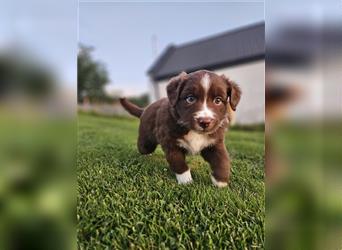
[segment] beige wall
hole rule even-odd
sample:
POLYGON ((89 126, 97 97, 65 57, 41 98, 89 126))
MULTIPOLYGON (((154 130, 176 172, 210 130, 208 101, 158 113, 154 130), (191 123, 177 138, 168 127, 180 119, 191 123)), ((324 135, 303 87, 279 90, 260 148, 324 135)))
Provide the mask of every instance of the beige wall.
MULTIPOLYGON (((240 65, 226 68, 213 71, 219 74, 224 74, 230 79, 236 82, 240 86, 243 93, 240 103, 237 108, 236 117, 236 124, 249 124, 260 123, 264 122, 265 98, 265 90, 264 86, 265 78, 265 62, 266 61, 262 60, 257 61, 240 65)), ((166 97, 166 87, 168 82, 167 80, 163 80, 154 85, 157 87, 157 91, 161 97, 166 97)), ((151 96, 153 101, 156 98, 152 90, 151 96)))

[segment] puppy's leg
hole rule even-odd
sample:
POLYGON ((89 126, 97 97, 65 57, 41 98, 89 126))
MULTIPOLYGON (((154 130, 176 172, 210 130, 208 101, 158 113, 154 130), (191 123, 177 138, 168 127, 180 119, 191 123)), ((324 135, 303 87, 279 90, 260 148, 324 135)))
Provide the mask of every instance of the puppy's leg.
POLYGON ((145 113, 145 111, 141 117, 139 127, 139 134, 137 144, 138 149, 140 153, 146 155, 154 152, 158 144, 156 139, 154 133, 153 134, 155 124, 153 116, 154 114, 153 112, 149 112, 145 113))
POLYGON ((147 134, 141 133, 139 135, 137 144, 139 152, 142 154, 149 154, 154 152, 157 146, 157 142, 147 134))
POLYGON ((212 147, 209 147, 205 149, 201 152, 202 157, 209 163, 211 167, 213 172, 211 178, 212 181, 215 186, 219 187, 223 187, 227 186, 230 174, 230 162, 227 150, 226 149, 224 143, 220 143, 212 147))
POLYGON ((174 148, 172 149, 165 150, 166 158, 169 164, 171 169, 176 175, 177 180, 179 184, 184 184, 191 183, 192 179, 190 170, 185 161, 185 154, 180 149, 174 148))

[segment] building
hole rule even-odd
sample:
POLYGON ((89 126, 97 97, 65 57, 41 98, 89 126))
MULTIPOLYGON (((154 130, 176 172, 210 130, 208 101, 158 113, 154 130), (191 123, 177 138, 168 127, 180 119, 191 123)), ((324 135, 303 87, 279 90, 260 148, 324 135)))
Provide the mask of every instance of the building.
POLYGON ((211 70, 219 74, 224 74, 230 79, 239 84, 243 93, 241 100, 236 113, 236 123, 241 124, 255 124, 264 122, 265 98, 264 84, 265 78, 265 26, 263 22, 228 31, 223 33, 177 46, 173 45, 168 46, 162 54, 157 59, 148 71, 152 83, 151 94, 151 100, 154 101, 166 96, 166 87, 169 79, 183 71, 189 73, 201 69, 211 70))
POLYGON ((301 23, 277 25, 268 31, 267 38, 267 90, 275 89, 279 100, 277 104, 281 104, 282 118, 286 118, 292 121, 304 121, 328 119, 334 120, 340 119, 342 112, 342 86, 341 82, 342 54, 342 31, 340 23, 328 22, 324 25, 314 25, 310 22, 305 22, 301 23), (287 99, 278 94, 280 90, 288 94, 287 99))

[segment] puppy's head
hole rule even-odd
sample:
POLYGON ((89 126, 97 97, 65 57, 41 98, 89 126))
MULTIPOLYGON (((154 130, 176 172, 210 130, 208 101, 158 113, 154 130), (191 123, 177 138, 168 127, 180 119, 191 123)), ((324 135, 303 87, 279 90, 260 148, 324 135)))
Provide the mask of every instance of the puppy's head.
POLYGON ((237 84, 229 80, 225 76, 221 76, 209 71, 201 70, 188 74, 184 72, 171 79, 167 87, 167 93, 170 104, 176 111, 179 117, 178 123, 188 128, 188 129, 203 133, 209 133, 215 131, 227 118, 227 114, 228 104, 235 111, 240 99, 241 93, 240 89, 237 84))

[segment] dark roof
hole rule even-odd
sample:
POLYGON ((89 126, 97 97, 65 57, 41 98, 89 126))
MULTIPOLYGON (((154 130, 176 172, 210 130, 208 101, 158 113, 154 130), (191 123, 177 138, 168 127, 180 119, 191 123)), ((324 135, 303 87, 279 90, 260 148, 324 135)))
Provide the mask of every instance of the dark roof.
POLYGON ((302 23, 302 24, 278 26, 274 31, 268 32, 267 55, 267 61, 270 67, 278 66, 297 67, 301 65, 305 66, 309 65, 322 55, 327 56, 340 56, 335 52, 341 50, 342 46, 342 29, 339 25, 327 23, 324 27, 320 27, 313 26, 309 23, 302 23))
POLYGON ((194 71, 200 69, 206 69, 211 70, 231 65, 234 65, 250 61, 265 58, 265 24, 263 22, 232 30, 207 38, 177 46, 171 45, 165 49, 165 50, 159 57, 148 71, 148 74, 155 80, 159 80, 173 76, 182 71, 194 71))

